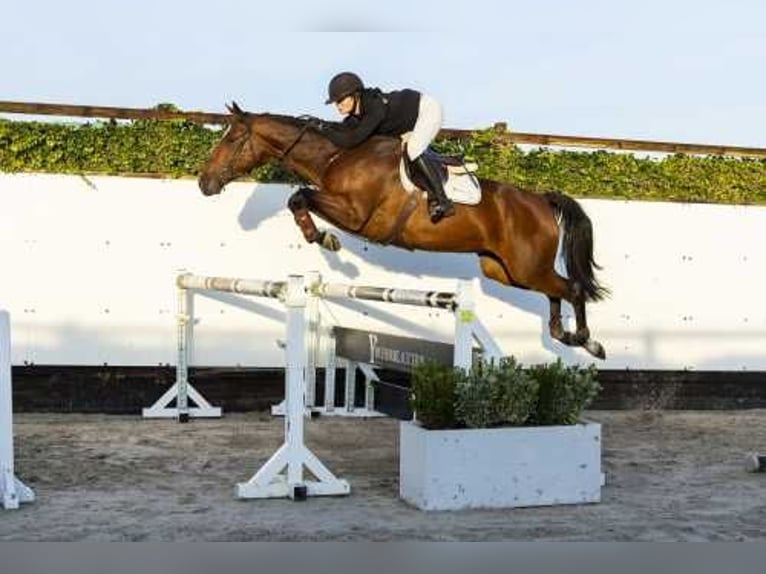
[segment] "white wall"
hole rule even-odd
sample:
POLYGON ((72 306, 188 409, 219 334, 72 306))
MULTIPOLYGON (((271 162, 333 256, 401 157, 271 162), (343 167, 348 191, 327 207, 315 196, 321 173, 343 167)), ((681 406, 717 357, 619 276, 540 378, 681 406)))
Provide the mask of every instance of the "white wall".
MULTIPOLYGON (((318 269, 327 280, 383 286, 454 290, 456 276, 479 276, 478 262, 474 256, 415 252, 379 247, 341 233, 344 249, 336 255, 305 244, 285 205, 292 188, 282 185, 231 184, 221 197, 204 198, 193 180, 163 180, 98 177, 0 174, 0 305, 11 311, 14 333, 13 364, 146 365, 175 364, 175 273, 181 267, 199 274, 274 279, 318 269)), ((766 208, 592 200, 582 201, 594 224, 597 260, 604 268, 600 276, 613 292, 609 300, 588 307, 592 334, 605 345, 608 356, 603 368, 730 370, 766 370, 766 312, 760 295, 766 274, 766 258, 761 247, 766 226, 766 208)), ((282 336, 282 310, 275 301, 237 298, 259 316, 198 296, 195 364, 213 365, 282 366, 282 355, 275 340, 282 336)), ((552 360, 558 353, 568 362, 589 362, 588 354, 553 343, 547 334, 548 303, 543 295, 507 288, 481 279, 478 311, 504 350, 526 363, 552 360)), ((442 311, 351 303, 325 305, 325 309, 338 323, 446 340, 450 337, 451 318, 442 311)))

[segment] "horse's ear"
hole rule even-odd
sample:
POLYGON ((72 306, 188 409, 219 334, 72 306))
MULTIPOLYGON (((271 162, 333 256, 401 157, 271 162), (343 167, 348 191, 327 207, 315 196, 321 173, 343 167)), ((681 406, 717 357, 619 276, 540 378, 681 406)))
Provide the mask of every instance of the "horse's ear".
POLYGON ((235 101, 232 101, 231 105, 226 104, 226 107, 229 111, 231 113, 238 116, 242 117, 246 115, 246 114, 239 106, 235 101))

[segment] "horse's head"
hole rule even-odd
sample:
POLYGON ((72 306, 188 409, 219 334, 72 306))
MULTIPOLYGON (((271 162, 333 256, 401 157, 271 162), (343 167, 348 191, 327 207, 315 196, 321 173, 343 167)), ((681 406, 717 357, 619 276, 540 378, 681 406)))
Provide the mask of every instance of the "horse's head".
POLYGON ((253 133, 248 115, 233 101, 227 108, 231 113, 229 121, 229 126, 222 138, 212 151, 201 172, 198 181, 201 191, 206 195, 214 195, 220 193, 225 185, 234 180, 247 174, 255 167, 263 163, 266 159, 266 148, 253 133))

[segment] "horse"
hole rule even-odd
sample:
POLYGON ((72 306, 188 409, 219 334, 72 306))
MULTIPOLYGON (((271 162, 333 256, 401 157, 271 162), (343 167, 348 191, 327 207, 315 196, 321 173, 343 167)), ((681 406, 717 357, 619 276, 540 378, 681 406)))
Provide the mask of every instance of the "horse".
POLYGON ((407 192, 400 179, 401 142, 397 138, 376 136, 351 149, 340 149, 323 136, 317 118, 245 112, 234 101, 227 108, 230 113, 228 127, 202 168, 198 180, 201 191, 207 196, 220 193, 228 182, 247 175, 257 166, 276 161, 311 184, 296 191, 288 200, 288 206, 306 241, 334 251, 340 249, 340 241, 334 234, 317 228, 312 213, 340 229, 375 242, 411 250, 474 253, 479 257, 481 271, 487 277, 504 285, 540 292, 549 299, 549 331, 552 338, 568 346, 582 347, 598 359, 606 358, 604 347, 591 337, 586 318, 586 302, 599 301, 609 294, 596 278, 594 269, 600 269, 593 258, 593 234, 591 220, 575 199, 556 191, 534 192, 488 179, 479 179, 482 200, 476 205, 456 204, 456 214, 435 224, 431 223, 423 193, 407 192), (575 311, 575 332, 565 330, 561 316, 561 300, 569 301, 575 311), (568 277, 563 277, 554 269, 561 234, 562 253, 568 277))

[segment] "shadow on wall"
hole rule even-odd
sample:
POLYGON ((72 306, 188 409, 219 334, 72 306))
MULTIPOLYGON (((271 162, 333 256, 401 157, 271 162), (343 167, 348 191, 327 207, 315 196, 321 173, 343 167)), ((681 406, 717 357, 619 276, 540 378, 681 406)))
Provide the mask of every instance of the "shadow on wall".
POLYGON ((243 206, 238 216, 238 222, 242 231, 256 231, 262 223, 270 219, 287 208, 287 203, 290 196, 297 188, 285 185, 261 184, 256 184, 243 206))
MULTIPOLYGON (((412 277, 415 282, 411 287, 418 289, 429 289, 427 284, 420 285, 419 278, 438 277, 448 279, 480 277, 483 295, 502 301, 508 306, 539 317, 541 345, 547 350, 561 357, 566 361, 575 361, 582 357, 582 351, 566 347, 551 339, 548 330, 549 306, 546 296, 539 293, 506 286, 484 278, 480 270, 478 257, 474 254, 454 253, 432 253, 427 256, 421 251, 411 251, 391 246, 378 245, 337 229, 315 216, 318 228, 335 230, 342 243, 341 251, 334 253, 315 246, 317 257, 322 257, 329 269, 351 281, 364 283, 364 278, 358 266, 347 259, 350 253, 383 270, 412 277)), ((256 233, 261 224, 287 209, 287 202, 295 187, 276 185, 256 185, 238 215, 238 222, 242 230, 256 233)), ((568 304, 564 302, 563 311, 565 325, 572 322, 573 312, 568 304)), ((295 226, 296 239, 301 239, 300 230, 295 226)), ((593 336, 598 336, 597 329, 593 336)))

